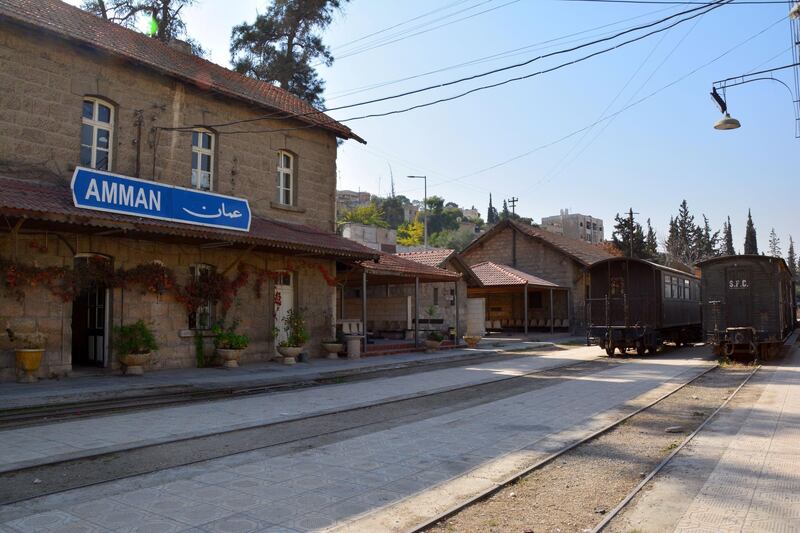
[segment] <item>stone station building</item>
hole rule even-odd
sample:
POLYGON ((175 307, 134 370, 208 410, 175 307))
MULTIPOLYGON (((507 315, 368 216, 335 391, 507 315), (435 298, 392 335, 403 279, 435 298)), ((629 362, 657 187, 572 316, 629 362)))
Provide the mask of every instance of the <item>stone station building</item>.
MULTIPOLYGON (((210 328, 214 322, 237 320, 250 341, 244 362, 273 358, 276 339, 272 333, 289 308, 303 309, 312 338, 306 348, 310 356, 321 355, 320 339, 330 336, 336 321, 336 262, 378 259, 376 252, 334 234, 337 139, 361 139, 351 131, 282 89, 243 76, 151 38, 106 21, 57 0, 0 0, 0 211, 4 228, 0 234, 0 262, 3 290, 0 294, 0 325, 18 332, 40 331, 48 336, 40 376, 59 375, 81 368, 116 369, 119 365, 113 347, 113 327, 142 319, 153 328, 159 346, 151 365, 156 368, 191 367, 212 352, 210 328), (192 214, 204 218, 239 217, 241 212, 225 213, 225 202, 248 199, 251 218, 246 231, 82 207, 69 186, 78 172, 139 187, 171 186, 170 191, 224 202, 216 215, 192 214), (210 279, 223 280, 213 296, 202 282, 210 279)), ((5 338, 0 344, 0 380, 14 379, 14 348, 5 338)), ((152 198, 132 194, 130 205, 145 210, 155 206, 152 198)), ((112 200, 109 190, 103 190, 103 200, 112 200)))

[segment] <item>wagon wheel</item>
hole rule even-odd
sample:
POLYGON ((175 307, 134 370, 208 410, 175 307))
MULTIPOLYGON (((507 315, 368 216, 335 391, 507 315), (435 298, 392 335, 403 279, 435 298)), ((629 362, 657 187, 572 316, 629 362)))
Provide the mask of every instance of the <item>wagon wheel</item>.
POLYGON ((617 349, 622 356, 626 355, 626 347, 622 345, 620 346, 618 346, 617 349))
POLYGON ((638 356, 644 356, 646 352, 646 348, 645 344, 643 340, 640 340, 636 342, 636 352, 638 356))
POLYGON ((614 355, 614 351, 615 349, 614 345, 609 343, 605 348, 606 354, 610 357, 614 355))

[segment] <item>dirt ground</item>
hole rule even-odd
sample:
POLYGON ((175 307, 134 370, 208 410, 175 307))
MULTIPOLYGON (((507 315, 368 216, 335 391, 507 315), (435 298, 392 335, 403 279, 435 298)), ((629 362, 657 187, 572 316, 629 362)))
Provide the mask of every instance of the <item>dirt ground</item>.
POLYGON ((631 491, 670 451, 676 447, 731 394, 752 369, 743 365, 728 365, 713 370, 666 399, 601 436, 574 449, 491 496, 427 530, 432 533, 455 532, 580 532, 591 529, 631 491), (676 433, 664 431, 680 425, 676 433))

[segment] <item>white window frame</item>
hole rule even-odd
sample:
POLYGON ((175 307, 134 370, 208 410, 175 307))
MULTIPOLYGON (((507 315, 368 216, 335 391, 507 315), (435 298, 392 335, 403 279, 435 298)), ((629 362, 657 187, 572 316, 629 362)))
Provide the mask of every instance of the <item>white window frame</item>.
MULTIPOLYGON (((215 318, 215 310, 214 305, 211 301, 207 301, 197 308, 194 313, 194 325, 189 320, 189 327, 193 330, 209 330, 213 327, 215 318), (204 311, 206 318, 205 322, 201 321, 200 317, 204 311)), ((201 272, 205 271, 209 272, 215 269, 213 265, 202 263, 198 263, 190 265, 190 273, 195 281, 199 278, 201 272)))
POLYGON ((282 150, 278 151, 277 180, 277 184, 278 202, 280 205, 293 206, 295 202, 295 176, 296 158, 292 153, 282 150), (284 167, 284 157, 288 157, 290 162, 290 167, 284 167), (284 201, 285 192, 288 191, 289 203, 284 201), (283 178, 288 175, 289 179, 289 184, 287 187, 283 178))
POLYGON ((114 106, 109 102, 98 97, 84 96, 81 105, 85 102, 92 102, 93 106, 92 118, 90 119, 83 116, 83 106, 81 109, 81 124, 92 127, 92 146, 86 145, 81 142, 80 147, 89 147, 91 151, 90 168, 97 168, 97 152, 98 148, 97 141, 98 130, 101 128, 109 131, 107 166, 106 170, 111 172, 113 157, 113 143, 115 111, 114 106), (98 115, 98 105, 103 105, 110 110, 108 123, 97 120, 98 115))
POLYGON ((214 187, 214 168, 215 134, 208 130, 200 128, 192 130, 192 155, 197 154, 198 169, 192 163, 192 187, 199 190, 204 190, 213 191, 214 187), (206 171, 201 170, 201 163, 203 154, 209 156, 210 162, 208 174, 209 189, 205 189, 200 186, 199 174, 206 171), (201 140, 203 135, 208 135, 210 139, 210 148, 204 148, 201 141, 199 146, 194 144, 194 133, 198 134, 198 139, 201 140))

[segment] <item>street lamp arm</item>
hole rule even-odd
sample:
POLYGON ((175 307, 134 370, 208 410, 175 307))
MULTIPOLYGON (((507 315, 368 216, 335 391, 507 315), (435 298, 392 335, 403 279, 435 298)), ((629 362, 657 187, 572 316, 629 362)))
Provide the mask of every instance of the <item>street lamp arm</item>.
POLYGON ((773 68, 732 77, 716 81, 712 85, 716 88, 722 88, 735 85, 739 85, 740 83, 731 84, 727 83, 736 80, 743 80, 748 77, 761 75, 800 66, 800 61, 795 63, 773 68))

